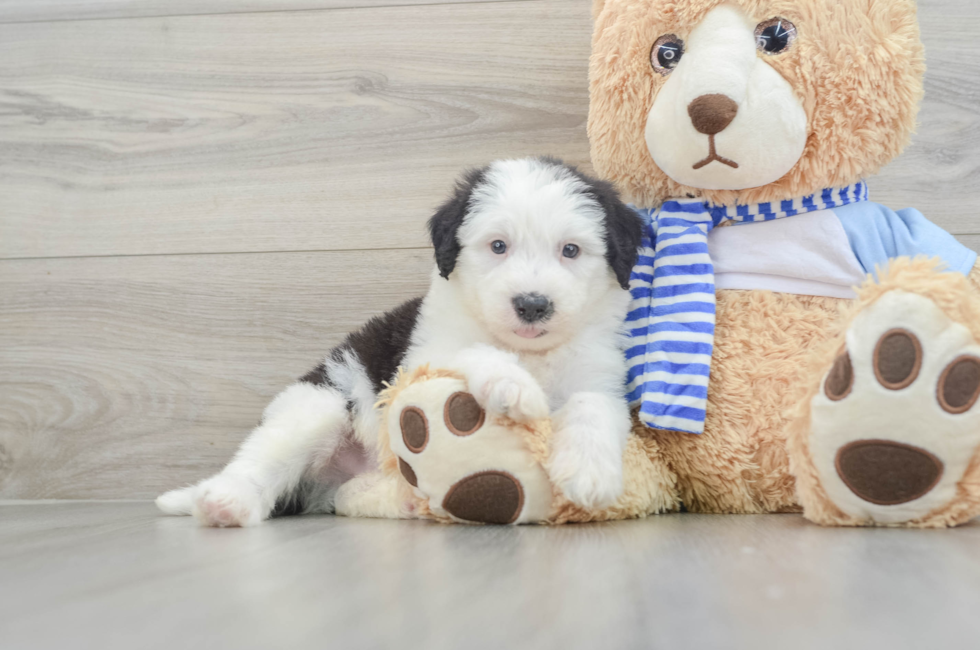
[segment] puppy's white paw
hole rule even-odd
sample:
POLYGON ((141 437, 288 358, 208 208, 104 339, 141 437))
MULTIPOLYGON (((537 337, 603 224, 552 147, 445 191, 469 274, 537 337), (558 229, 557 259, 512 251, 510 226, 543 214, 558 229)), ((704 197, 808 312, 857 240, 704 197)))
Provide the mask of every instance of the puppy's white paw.
POLYGON ((197 492, 191 512, 203 525, 215 527, 244 527, 257 525, 268 517, 270 508, 264 504, 258 489, 251 480, 219 474, 196 487, 197 492))
POLYGON ((477 397, 488 411, 505 415, 518 422, 547 418, 549 414, 549 407, 546 395, 531 375, 517 366, 513 370, 520 371, 489 378, 477 391, 477 397))
POLYGON ((600 509, 612 505, 621 495, 624 490, 621 453, 602 452, 576 443, 574 434, 566 429, 556 435, 555 447, 548 464, 548 472, 551 479, 571 502, 582 507, 593 509, 600 509))
POLYGON ((481 345, 463 351, 457 358, 457 365, 465 375, 471 391, 480 405, 493 414, 504 415, 516 421, 521 422, 549 417, 550 409, 547 396, 533 376, 518 363, 517 356, 489 346, 481 345))

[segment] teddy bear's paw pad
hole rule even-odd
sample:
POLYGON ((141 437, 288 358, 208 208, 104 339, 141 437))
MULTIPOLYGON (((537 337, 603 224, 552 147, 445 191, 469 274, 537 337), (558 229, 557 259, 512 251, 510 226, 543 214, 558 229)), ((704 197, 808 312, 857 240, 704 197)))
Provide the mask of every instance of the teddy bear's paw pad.
POLYGON ((416 407, 407 407, 401 411, 400 418, 400 429, 405 446, 414 453, 418 453, 424 450, 429 438, 429 434, 427 418, 422 410, 416 407))
POLYGON ((894 505, 906 503, 922 497, 934 488, 943 474, 944 465, 937 457, 926 450, 888 440, 858 440, 844 446, 837 452, 836 463, 837 473, 851 491, 865 501, 880 505, 894 505))
POLYGON ((400 458, 398 458, 399 471, 408 483, 413 487, 418 487, 418 478, 411 466, 407 462, 400 458))
POLYGON ((388 416, 391 449, 397 457, 399 473, 419 496, 428 500, 429 509, 437 515, 468 522, 504 524, 545 521, 550 513, 553 494, 546 473, 525 445, 525 430, 511 421, 487 413, 467 389, 464 380, 453 377, 439 377, 411 384, 399 392, 389 407, 388 416))
POLYGON ((447 426, 451 432, 459 436, 467 436, 473 434, 483 425, 486 415, 485 411, 480 407, 473 395, 465 392, 457 392, 450 396, 445 405, 444 419, 447 426))
POLYGON ((486 471, 461 479, 451 487, 443 500, 442 508, 456 518, 468 521, 498 524, 509 524, 514 522, 520 514, 524 504, 524 492, 521 483, 508 473, 499 471, 486 471))
POLYGON ((957 488, 980 444, 980 408, 975 407, 980 396, 980 347, 964 324, 953 321, 925 296, 894 290, 870 305, 855 318, 846 335, 846 344, 823 379, 820 392, 813 398, 810 448, 823 486, 829 498, 849 516, 881 523, 899 523, 917 519, 957 499, 957 488))
POLYGON ((948 413, 959 414, 967 412, 975 405, 980 394, 980 358, 969 356, 963 356, 953 362, 944 370, 939 383, 937 394, 940 404, 948 413))

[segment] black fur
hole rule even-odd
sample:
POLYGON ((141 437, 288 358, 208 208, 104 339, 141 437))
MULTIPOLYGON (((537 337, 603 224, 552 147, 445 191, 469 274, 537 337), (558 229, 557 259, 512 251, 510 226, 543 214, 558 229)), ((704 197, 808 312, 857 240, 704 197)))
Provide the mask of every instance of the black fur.
POLYGON ((432 243, 435 249, 436 262, 441 277, 448 279, 455 266, 461 248, 457 238, 457 232, 465 217, 473 189, 483 182, 488 168, 468 171, 457 183, 452 197, 442 205, 428 223, 432 243))
POLYGON ((327 370, 325 363, 321 362, 315 368, 299 379, 299 381, 315 385, 321 387, 326 387, 336 389, 337 387, 331 379, 327 370))
MULTIPOLYGON (((383 382, 392 380, 411 342, 411 337, 416 325, 422 298, 416 298, 406 302, 381 316, 372 318, 360 329, 348 335, 345 341, 331 352, 330 359, 341 362, 345 351, 350 350, 363 366, 376 392, 384 388, 383 382)), ((337 388, 330 378, 325 364, 321 363, 314 369, 299 380, 316 385, 337 388)))
POLYGON ((608 264, 615 274, 622 289, 628 289, 631 272, 637 261, 642 237, 643 222, 641 217, 631 208, 622 202, 617 191, 611 183, 593 178, 584 174, 574 167, 566 165, 552 158, 544 158, 549 162, 567 167, 573 174, 590 188, 585 192, 598 202, 605 214, 606 258, 608 264))

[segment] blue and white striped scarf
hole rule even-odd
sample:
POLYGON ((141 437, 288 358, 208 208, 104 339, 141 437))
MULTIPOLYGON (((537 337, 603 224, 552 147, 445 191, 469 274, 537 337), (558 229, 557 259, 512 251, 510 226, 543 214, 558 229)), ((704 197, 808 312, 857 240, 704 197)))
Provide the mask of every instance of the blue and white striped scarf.
POLYGON ((659 208, 638 211, 646 223, 639 258, 631 276, 630 289, 633 298, 627 320, 630 336, 627 358, 630 365, 627 390, 631 406, 640 405, 639 417, 648 427, 692 433, 703 433, 715 326, 715 296, 714 269, 709 254, 707 238, 709 231, 726 221, 747 222, 767 221, 867 200, 867 186, 860 182, 842 189, 830 189, 799 199, 753 205, 714 206, 696 199, 667 201, 659 208))

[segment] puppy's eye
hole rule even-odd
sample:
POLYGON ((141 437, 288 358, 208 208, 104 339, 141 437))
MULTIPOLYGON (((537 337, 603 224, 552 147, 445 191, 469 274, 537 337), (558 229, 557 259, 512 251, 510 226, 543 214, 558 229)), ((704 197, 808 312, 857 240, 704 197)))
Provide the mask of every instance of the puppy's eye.
POLYGON ((576 258, 579 254, 580 250, 580 247, 574 244, 568 244, 564 246, 562 253, 564 257, 572 259, 576 258))
POLYGON ((651 50, 650 56, 652 65, 655 71, 664 76, 668 75, 677 65, 680 61, 684 53, 684 45, 683 41, 673 34, 668 34, 662 36, 656 40, 651 50))
POLYGON ((778 17, 763 22, 758 25, 755 32, 758 48, 768 54, 778 54, 788 49, 797 38, 797 30, 794 24, 787 20, 778 17))
POLYGON ((500 255, 505 253, 507 249, 506 243, 500 240, 496 240, 491 243, 491 250, 496 254, 500 255))

